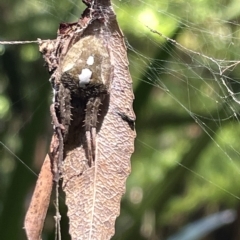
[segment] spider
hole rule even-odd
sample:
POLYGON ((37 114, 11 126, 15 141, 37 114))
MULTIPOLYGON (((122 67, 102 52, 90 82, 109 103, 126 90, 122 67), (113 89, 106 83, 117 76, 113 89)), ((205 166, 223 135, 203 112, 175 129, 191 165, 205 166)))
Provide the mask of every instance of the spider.
MULTIPOLYGON (((92 35, 82 38, 70 48, 60 64, 61 73, 60 84, 64 86, 65 91, 70 91, 72 96, 78 96, 86 102, 85 113, 85 130, 87 149, 87 154, 89 166, 91 166, 95 159, 97 118, 98 118, 99 107, 105 97, 108 93, 112 68, 111 65, 109 53, 107 48, 104 44, 102 39, 92 35)), ((71 108, 63 110, 66 111, 71 111, 71 108)), ((70 119, 64 120, 70 123, 70 119)))

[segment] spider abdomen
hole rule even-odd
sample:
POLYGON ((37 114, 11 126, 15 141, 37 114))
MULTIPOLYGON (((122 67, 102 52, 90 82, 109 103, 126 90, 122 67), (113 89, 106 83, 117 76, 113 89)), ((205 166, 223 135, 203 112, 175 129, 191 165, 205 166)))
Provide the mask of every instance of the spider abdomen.
POLYGON ((71 93, 79 95, 82 97, 92 97, 108 93, 109 86, 110 84, 111 66, 110 58, 108 50, 104 44, 102 39, 98 38, 94 36, 87 36, 82 38, 77 42, 70 48, 60 64, 61 64, 62 73, 61 74, 61 82, 66 88, 70 89, 71 93))

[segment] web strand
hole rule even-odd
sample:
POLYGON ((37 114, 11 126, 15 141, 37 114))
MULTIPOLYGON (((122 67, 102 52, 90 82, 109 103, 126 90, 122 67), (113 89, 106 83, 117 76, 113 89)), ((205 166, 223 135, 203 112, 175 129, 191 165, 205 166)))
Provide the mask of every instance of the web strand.
POLYGON ((34 40, 36 41, 0 41, 0 44, 3 45, 20 45, 34 43, 38 43, 39 45, 39 40, 34 40))

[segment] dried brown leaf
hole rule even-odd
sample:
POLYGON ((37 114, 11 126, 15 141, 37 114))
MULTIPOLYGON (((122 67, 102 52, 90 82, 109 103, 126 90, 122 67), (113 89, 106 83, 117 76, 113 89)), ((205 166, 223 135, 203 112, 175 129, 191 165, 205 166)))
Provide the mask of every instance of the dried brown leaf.
POLYGON ((51 170, 51 162, 48 154, 47 154, 41 169, 32 198, 30 205, 25 218, 24 225, 24 226, 28 240, 37 240, 41 239, 41 234, 49 203, 52 190, 53 180, 53 176, 51 170))
MULTIPOLYGON (((51 152, 52 164, 51 168, 55 174, 54 178, 58 187, 58 176, 62 176, 63 182, 62 187, 66 194, 66 203, 68 207, 69 231, 73 240, 78 239, 110 239, 114 232, 115 221, 120 212, 120 204, 121 198, 125 191, 126 180, 131 170, 130 157, 134 150, 134 140, 136 136, 134 127, 135 115, 132 108, 132 104, 134 97, 132 89, 132 80, 129 73, 126 49, 124 42, 124 37, 119 27, 114 13, 109 1, 103 0, 96 2, 92 0, 85 0, 88 6, 77 23, 65 24, 60 24, 57 40, 40 41, 40 49, 52 75, 50 80, 54 89, 54 104, 51 108, 55 130, 51 152), (86 67, 91 77, 86 78, 87 74, 80 77, 86 67), (91 55, 94 63, 88 63, 91 55)), ((39 238, 46 211, 46 205, 41 205, 42 210, 34 212, 39 198, 38 193, 42 189, 38 184, 26 218, 25 226, 28 233, 34 232, 34 237, 29 239, 34 240, 39 238), (39 214, 40 220, 34 220, 39 214)), ((44 183, 45 188, 48 183, 44 183)))
MULTIPOLYGON (((123 36, 114 17, 114 13, 112 11, 112 20, 107 23, 107 44, 110 54, 111 63, 113 67, 113 71, 109 93, 109 98, 103 104, 100 114, 104 115, 101 120, 96 139, 96 153, 95 164, 91 168, 85 167, 86 161, 86 155, 83 145, 77 144, 75 139, 69 140, 76 143, 65 148, 67 157, 64 159, 63 176, 63 189, 66 194, 66 203, 68 207, 68 215, 70 222, 70 233, 73 240, 78 239, 110 239, 114 234, 114 227, 116 218, 119 214, 121 197, 125 191, 125 185, 126 179, 130 172, 130 157, 133 152, 135 135, 134 124, 135 116, 132 107, 133 98, 132 85, 132 81, 129 73, 126 49, 123 36)), ((75 129, 81 137, 85 135, 80 131, 75 129)), ((76 135, 69 134, 69 138, 76 138, 76 135)), ((72 117, 74 122, 75 116, 72 117)), ((87 28, 86 31, 91 31, 87 28)))

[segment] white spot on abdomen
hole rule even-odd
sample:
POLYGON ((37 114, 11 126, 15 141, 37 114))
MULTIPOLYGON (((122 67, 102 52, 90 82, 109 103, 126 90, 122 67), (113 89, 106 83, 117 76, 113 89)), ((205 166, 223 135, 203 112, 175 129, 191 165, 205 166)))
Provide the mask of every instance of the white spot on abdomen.
POLYGON ((79 83, 80 87, 86 87, 84 86, 90 82, 90 79, 92 75, 92 71, 87 68, 84 68, 79 76, 79 83))
POLYGON ((94 57, 93 56, 89 56, 87 60, 87 64, 89 65, 93 65, 94 63, 94 57))

